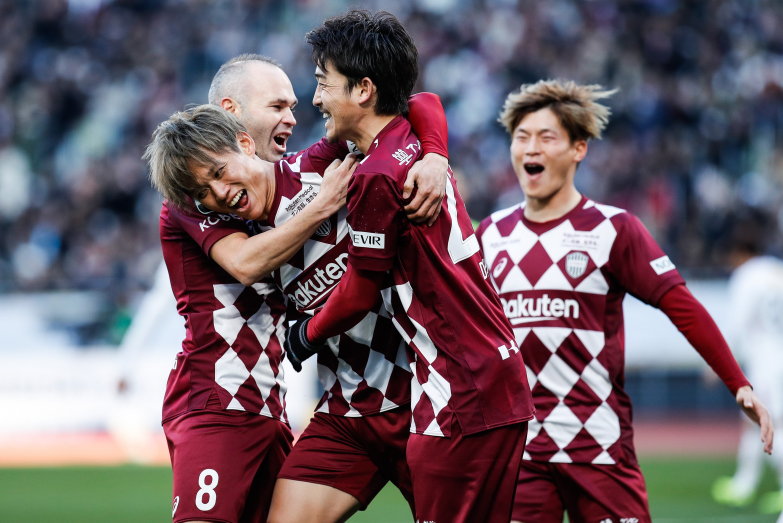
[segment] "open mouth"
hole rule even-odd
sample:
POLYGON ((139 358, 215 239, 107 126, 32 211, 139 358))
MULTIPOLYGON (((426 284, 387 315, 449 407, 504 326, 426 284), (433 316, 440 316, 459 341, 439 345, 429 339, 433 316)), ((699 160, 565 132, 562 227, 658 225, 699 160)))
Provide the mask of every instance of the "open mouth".
POLYGON ((533 175, 539 174, 544 171, 544 166, 540 164, 536 163, 527 163, 523 165, 525 170, 528 174, 533 175))
POLYGON ((273 140, 276 144, 277 145, 284 150, 285 150, 287 141, 289 135, 286 133, 281 133, 274 136, 273 140))
POLYGON ((241 201, 242 201, 247 192, 245 189, 243 189, 239 191, 229 203, 229 207, 233 209, 237 207, 240 202, 241 201))

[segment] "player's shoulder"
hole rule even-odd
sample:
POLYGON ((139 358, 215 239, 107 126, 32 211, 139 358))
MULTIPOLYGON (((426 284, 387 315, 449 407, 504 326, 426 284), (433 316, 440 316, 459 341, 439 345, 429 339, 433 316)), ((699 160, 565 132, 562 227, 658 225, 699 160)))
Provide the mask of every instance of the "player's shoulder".
POLYGON ((366 156, 361 160, 356 173, 389 175, 394 177, 407 172, 419 157, 421 152, 421 145, 409 122, 401 116, 397 116, 375 137, 366 156))
POLYGON ((524 208, 524 203, 522 203, 494 211, 488 216, 481 220, 476 231, 479 236, 483 235, 487 230, 500 228, 503 229, 503 224, 515 223, 521 220, 524 208))

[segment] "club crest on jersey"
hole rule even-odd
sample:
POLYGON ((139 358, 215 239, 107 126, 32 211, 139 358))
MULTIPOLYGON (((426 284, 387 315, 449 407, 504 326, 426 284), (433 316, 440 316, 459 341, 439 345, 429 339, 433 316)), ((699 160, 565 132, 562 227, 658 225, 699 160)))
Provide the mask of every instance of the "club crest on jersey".
POLYGON ((567 273, 571 278, 576 279, 584 274, 588 264, 589 258, 585 253, 577 251, 569 253, 566 257, 565 267, 567 273))
POLYGON ((329 235, 332 229, 330 218, 321 223, 315 231, 315 235, 319 237, 325 237, 329 235))

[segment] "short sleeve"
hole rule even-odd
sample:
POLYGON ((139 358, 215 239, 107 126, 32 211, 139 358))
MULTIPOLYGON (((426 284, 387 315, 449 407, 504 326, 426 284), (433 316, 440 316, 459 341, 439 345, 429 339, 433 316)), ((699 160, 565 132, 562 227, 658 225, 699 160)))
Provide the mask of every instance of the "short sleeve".
POLYGON ((607 268, 620 285, 631 294, 646 303, 655 306, 666 292, 676 285, 686 283, 675 266, 636 216, 626 212, 613 217, 612 221, 617 231, 617 238, 612 248, 607 268))
POLYGON ((216 213, 202 214, 176 208, 172 206, 169 210, 169 218, 177 223, 183 231, 199 245, 205 254, 209 254, 210 250, 215 243, 226 236, 237 232, 248 233, 245 223, 241 218, 231 215, 216 213))
POLYGON ((349 184, 347 200, 347 220, 349 228, 350 241, 348 251, 351 264, 362 269, 377 271, 390 270, 397 252, 399 237, 405 230, 402 216, 401 191, 391 177, 376 173, 356 173, 349 184))

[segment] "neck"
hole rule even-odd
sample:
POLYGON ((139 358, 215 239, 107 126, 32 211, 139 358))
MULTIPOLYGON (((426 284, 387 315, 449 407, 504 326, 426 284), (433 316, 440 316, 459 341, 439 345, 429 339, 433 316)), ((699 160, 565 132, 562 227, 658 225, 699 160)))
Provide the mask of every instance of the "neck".
POLYGON ((544 199, 525 197, 526 204, 524 210, 524 214, 527 219, 537 222, 543 222, 555 220, 563 216, 575 208, 580 201, 582 196, 573 185, 569 185, 562 190, 544 199))
POLYGON ((263 215, 255 219, 260 220, 266 220, 270 209, 272 208, 276 190, 276 179, 275 174, 276 164, 259 158, 259 169, 257 174, 259 178, 263 180, 266 190, 266 194, 264 198, 264 208, 263 215))
POLYGON ((355 136, 351 139, 362 153, 366 154, 373 142, 375 138, 383 129, 390 122, 397 116, 395 115, 377 115, 373 113, 365 115, 359 123, 354 127, 355 136))

